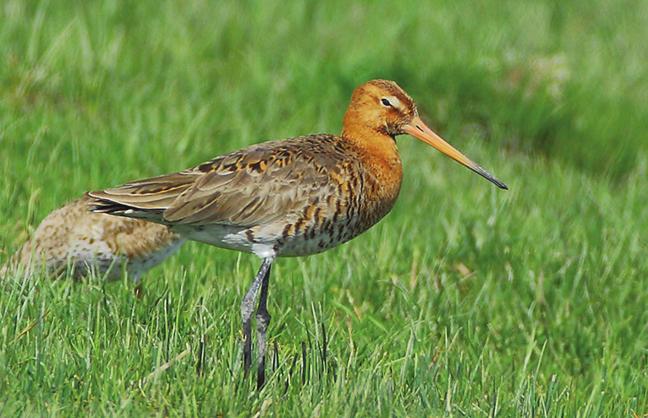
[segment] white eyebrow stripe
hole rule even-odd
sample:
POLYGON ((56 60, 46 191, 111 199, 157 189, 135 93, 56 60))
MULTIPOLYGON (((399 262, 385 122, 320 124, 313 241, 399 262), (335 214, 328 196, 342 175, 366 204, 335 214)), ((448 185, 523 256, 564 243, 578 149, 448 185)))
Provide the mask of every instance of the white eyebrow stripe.
POLYGON ((396 108, 402 108, 402 105, 399 99, 394 96, 388 96, 387 98, 392 106, 396 108))

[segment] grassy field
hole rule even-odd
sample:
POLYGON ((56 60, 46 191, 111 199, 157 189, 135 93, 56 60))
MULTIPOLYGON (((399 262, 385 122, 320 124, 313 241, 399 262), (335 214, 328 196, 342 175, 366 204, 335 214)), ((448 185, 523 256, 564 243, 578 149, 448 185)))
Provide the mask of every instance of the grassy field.
POLYGON ((366 234, 326 254, 276 262, 270 289, 272 374, 264 390, 255 392, 253 379, 241 379, 239 303, 260 262, 254 257, 192 243, 144 278, 145 297, 137 301, 129 282, 105 284, 99 277, 80 283, 36 278, 27 282, 6 281, 0 285, 0 416, 28 415, 381 416, 493 416, 640 417, 648 415, 648 75, 648 3, 627 1, 464 1, 420 3, 277 2, 39 1, 4 0, 0 10, 0 261, 6 260, 48 212, 88 190, 184 168, 253 142, 316 132, 337 132, 353 87, 373 77, 396 79, 418 102, 423 117, 448 140, 507 183, 512 190, 504 193, 410 137, 398 139, 406 174, 399 201, 390 215, 366 234))

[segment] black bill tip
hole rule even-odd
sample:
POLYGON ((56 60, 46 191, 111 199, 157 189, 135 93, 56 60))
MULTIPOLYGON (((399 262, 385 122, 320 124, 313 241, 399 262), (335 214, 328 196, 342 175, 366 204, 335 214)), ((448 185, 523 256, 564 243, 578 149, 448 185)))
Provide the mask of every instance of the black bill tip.
POLYGON ((491 174, 480 166, 476 165, 475 167, 471 167, 472 170, 476 173, 480 175, 489 181, 494 184, 499 188, 505 190, 509 190, 508 186, 507 185, 496 178, 491 174))

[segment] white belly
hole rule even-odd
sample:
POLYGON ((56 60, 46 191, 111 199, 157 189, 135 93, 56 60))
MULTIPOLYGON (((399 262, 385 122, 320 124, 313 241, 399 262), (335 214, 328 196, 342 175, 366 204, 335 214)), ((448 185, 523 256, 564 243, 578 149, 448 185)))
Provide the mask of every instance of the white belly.
POLYGON ((254 254, 262 258, 270 257, 274 257, 276 254, 273 248, 275 242, 274 237, 267 237, 261 240, 250 240, 250 236, 247 234, 248 228, 244 228, 221 225, 195 226, 190 226, 179 225, 172 227, 173 231, 188 239, 213 245, 222 248, 245 252, 254 254))
POLYGON ((206 225, 202 226, 186 225, 178 225, 171 227, 173 231, 188 239, 213 245, 218 247, 255 254, 260 258, 283 256, 301 256, 315 254, 325 251, 351 239, 356 235, 349 231, 340 236, 331 236, 325 232, 320 232, 314 236, 299 234, 288 237, 283 235, 283 224, 279 225, 268 225, 245 228, 222 225, 206 225))

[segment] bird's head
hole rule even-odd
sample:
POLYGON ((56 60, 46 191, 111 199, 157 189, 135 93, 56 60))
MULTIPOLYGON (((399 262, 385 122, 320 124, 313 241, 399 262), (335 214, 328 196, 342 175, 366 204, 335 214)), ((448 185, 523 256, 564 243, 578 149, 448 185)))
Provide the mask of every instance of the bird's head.
POLYGON ((387 80, 371 80, 356 88, 352 95, 351 102, 345 116, 343 134, 353 135, 353 132, 373 132, 393 138, 399 135, 408 134, 432 146, 444 154, 482 176, 500 188, 508 190, 507 186, 446 142, 426 125, 419 116, 416 104, 410 96, 399 86, 395 82, 387 80))

